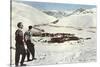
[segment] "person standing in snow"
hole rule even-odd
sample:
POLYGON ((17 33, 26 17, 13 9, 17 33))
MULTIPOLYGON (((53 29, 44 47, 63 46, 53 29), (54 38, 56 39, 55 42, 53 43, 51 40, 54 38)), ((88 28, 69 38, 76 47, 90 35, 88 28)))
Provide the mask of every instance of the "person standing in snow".
POLYGON ((23 30, 23 26, 22 22, 19 22, 17 25, 18 28, 15 33, 15 38, 16 44, 15 45, 16 49, 15 58, 15 65, 18 66, 20 57, 20 55, 22 55, 21 62, 20 61, 21 66, 26 66, 26 64, 23 64, 24 62, 25 57, 26 53, 24 45, 24 38, 22 28, 23 30))
POLYGON ((34 44, 32 42, 32 33, 31 29, 32 31, 32 26, 27 27, 29 28, 28 31, 27 30, 24 34, 24 40, 27 46, 27 61, 31 61, 36 59, 35 56, 35 51, 34 44), (32 56, 32 59, 30 59, 30 52, 32 56))

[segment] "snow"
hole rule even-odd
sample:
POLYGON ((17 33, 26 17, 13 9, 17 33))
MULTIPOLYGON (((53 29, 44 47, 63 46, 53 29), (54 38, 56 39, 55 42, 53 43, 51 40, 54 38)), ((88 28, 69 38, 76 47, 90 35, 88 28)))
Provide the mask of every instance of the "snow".
POLYGON ((70 10, 66 10, 62 11, 63 10, 59 11, 61 10, 57 11, 59 10, 45 10, 43 11, 42 9, 43 12, 47 14, 55 17, 58 18, 66 17, 74 11, 70 10))
POLYGON ((65 17, 58 20, 60 21, 56 24, 54 25, 59 26, 66 26, 79 27, 96 27, 96 14, 86 14, 84 15, 72 15, 68 17, 65 17))
MULTIPOLYGON (((71 27, 82 27, 83 29, 84 27, 96 27, 96 16, 98 16, 96 15, 96 8, 92 8, 92 9, 84 9, 84 8, 80 8, 80 9, 72 10, 70 11, 71 13, 69 13, 69 11, 63 11, 61 12, 61 11, 60 12, 59 11, 57 12, 57 11, 53 11, 52 10, 50 11, 52 13, 54 12, 55 14, 51 16, 54 16, 56 13, 59 13, 59 14, 57 14, 58 16, 63 16, 61 18, 59 18, 59 22, 55 24, 50 24, 55 26, 71 26, 71 27), (55 12, 56 12, 56 13, 55 12), (65 13, 65 14, 64 13, 65 13), (64 15, 63 14, 64 14, 64 15), (65 16, 66 15, 66 16, 65 16), (87 25, 88 24, 88 25, 87 25)), ((48 11, 47 11, 48 12, 48 11)))
MULTIPOLYGON (((52 38, 50 37, 34 37, 32 38, 38 42, 33 42, 35 45, 35 57, 38 59, 29 62, 25 62, 26 64, 30 66, 33 65, 43 65, 54 64, 71 63, 80 63, 91 62, 95 62, 96 60, 96 28, 96 13, 94 14, 86 13, 88 14, 74 14, 70 16, 61 18, 58 23, 54 24, 50 24, 42 26, 37 27, 46 31, 44 32, 53 33, 68 33, 73 34, 78 37, 82 38, 84 38, 77 41, 67 41, 63 43, 52 43, 44 42, 45 40, 49 40, 52 38), (87 39, 85 38, 91 38, 89 39, 85 40, 87 39), (38 40, 42 39, 41 40, 41 41, 38 40)), ((16 28, 16 24, 20 21, 24 22, 25 25, 23 26, 27 27, 27 25, 32 25, 36 24, 33 22, 36 22, 38 24, 44 23, 48 23, 56 20, 56 18, 49 16, 35 8, 29 6, 22 3, 13 2, 12 5, 13 3, 12 22, 12 40, 13 46, 12 44, 13 48, 15 43, 14 40, 14 33, 16 28)), ((15 51, 16 50, 12 49, 12 64, 14 64, 15 51)), ((28 29, 24 28, 24 31, 28 29)), ((94 11, 95 11, 95 9, 91 9, 94 11)))
MULTIPOLYGON (((11 34, 12 40, 11 44, 12 42, 12 47, 15 47, 15 32, 17 28, 17 23, 19 22, 23 22, 24 27, 23 31, 24 29, 24 32, 27 30, 29 25, 33 25, 31 26, 36 25, 43 23, 41 24, 47 24, 52 22, 56 20, 57 19, 51 16, 47 15, 41 11, 28 5, 18 2, 14 1, 12 3, 12 18, 11 16, 12 20, 12 25, 11 23, 12 27, 11 30, 12 28, 12 34, 11 32, 12 36, 11 34)), ((34 32, 39 32, 36 30, 34 30, 34 32)), ((14 50, 13 53, 15 53, 14 50)))
POLYGON ((31 61, 33 62, 29 62, 26 64, 31 65, 40 65, 49 64, 53 64, 68 63, 77 63, 81 62, 79 63, 88 62, 95 62, 96 60, 96 36, 95 38, 96 33, 87 32, 86 34, 86 31, 80 31, 84 34, 79 34, 81 37, 82 35, 86 37, 91 37, 91 39, 89 40, 82 40, 81 42, 81 39, 78 43, 78 41, 71 41, 67 42, 69 41, 62 43, 42 43, 41 45, 41 41, 39 44, 39 42, 37 43, 33 42, 35 43, 36 55, 37 60, 31 61), (86 35, 88 34, 91 36, 86 35))
MULTIPOLYGON (((17 23, 19 22, 23 22, 24 26, 24 31, 26 31, 27 30, 29 25, 33 25, 32 26, 34 25, 41 24, 41 23, 43 24, 47 24, 56 20, 57 19, 51 16, 47 15, 39 10, 37 9, 22 3, 18 2, 12 2, 12 34, 15 34, 15 32, 17 28, 17 23)), ((34 30, 37 32, 39 31, 34 30)), ((15 35, 11 36, 14 37, 14 36, 15 35)), ((15 38, 11 39, 14 40, 14 39, 15 38)))
POLYGON ((85 8, 77 8, 79 9, 67 10, 68 9, 64 10, 42 10, 43 12, 47 14, 55 17, 61 19, 59 18, 67 17, 73 15, 79 15, 92 14, 96 14, 96 8, 87 9, 85 8))

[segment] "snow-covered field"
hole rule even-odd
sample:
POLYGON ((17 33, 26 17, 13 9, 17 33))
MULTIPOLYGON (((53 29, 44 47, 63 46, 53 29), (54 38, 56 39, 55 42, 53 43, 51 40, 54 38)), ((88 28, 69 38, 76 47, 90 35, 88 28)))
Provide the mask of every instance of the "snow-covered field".
MULTIPOLYGON (((74 14, 70 16, 61 18, 58 22, 54 24, 50 24, 50 22, 52 22, 56 20, 56 18, 52 16, 50 16, 37 9, 25 4, 21 3, 13 2, 12 5, 13 6, 12 9, 12 47, 14 47, 15 43, 14 36, 15 38, 14 33, 16 29, 17 29, 16 24, 21 21, 24 22, 24 31, 26 31, 28 25, 33 25, 37 23, 37 24, 48 23, 48 25, 41 26, 37 27, 45 30, 45 32, 52 33, 68 33, 73 34, 78 37, 82 38, 82 39, 75 41, 67 41, 63 43, 54 43, 42 42, 51 38, 49 37, 33 37, 37 42, 32 41, 35 45, 35 51, 36 55, 34 56, 38 59, 30 62, 25 62, 26 64, 30 66, 31 65, 39 65, 52 64, 69 63, 76 63, 95 62, 96 60, 96 13, 78 14, 74 14), (37 41, 41 39, 43 40, 39 41, 37 41), (85 39, 88 38, 90 39, 85 39)), ((10 63, 14 64, 15 56, 15 51, 14 49, 10 49, 12 50, 12 59, 11 57, 12 62, 10 63)), ((95 11, 97 9, 90 9, 95 11)))
MULTIPOLYGON (((43 43, 42 41, 37 43, 33 42, 35 43, 36 55, 36 56, 38 60, 36 60, 31 62, 30 61, 28 65, 32 65, 47 64, 53 64, 66 63, 70 63, 85 62, 92 62, 96 61, 96 29, 95 28, 95 32, 94 30, 95 33, 91 32, 90 31, 90 30, 94 31, 91 29, 85 29, 81 31, 80 31, 76 29, 73 29, 67 28, 65 29, 70 29, 70 31, 65 31, 68 32, 72 32, 73 34, 77 34, 75 35, 84 39, 76 41, 67 41, 63 43, 43 43), (85 38, 92 38, 90 39, 84 40, 86 39, 85 38)), ((37 40, 41 38, 33 38, 37 40)), ((60 29, 64 29, 66 28, 62 28, 60 29)), ((44 40, 47 38, 43 38, 44 40)))

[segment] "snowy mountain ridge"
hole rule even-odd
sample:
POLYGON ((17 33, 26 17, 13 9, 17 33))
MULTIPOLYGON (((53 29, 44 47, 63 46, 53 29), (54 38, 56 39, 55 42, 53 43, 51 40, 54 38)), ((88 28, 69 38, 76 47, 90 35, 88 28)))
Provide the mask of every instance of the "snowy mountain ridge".
POLYGON ((78 8, 80 9, 72 10, 67 10, 63 11, 55 10, 43 10, 43 12, 49 15, 53 16, 57 18, 67 17, 68 16, 75 15, 88 14, 95 14, 96 12, 96 8, 88 9, 82 8, 78 8))

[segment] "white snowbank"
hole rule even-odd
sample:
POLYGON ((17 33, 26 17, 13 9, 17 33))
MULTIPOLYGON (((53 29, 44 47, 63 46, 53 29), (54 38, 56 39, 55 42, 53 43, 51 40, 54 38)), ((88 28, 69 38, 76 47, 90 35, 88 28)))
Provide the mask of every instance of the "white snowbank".
POLYGON ((59 20, 60 21, 56 24, 54 25, 61 26, 66 26, 79 27, 96 27, 96 15, 88 14, 84 14, 86 15, 72 15, 68 17, 65 17, 59 20))

